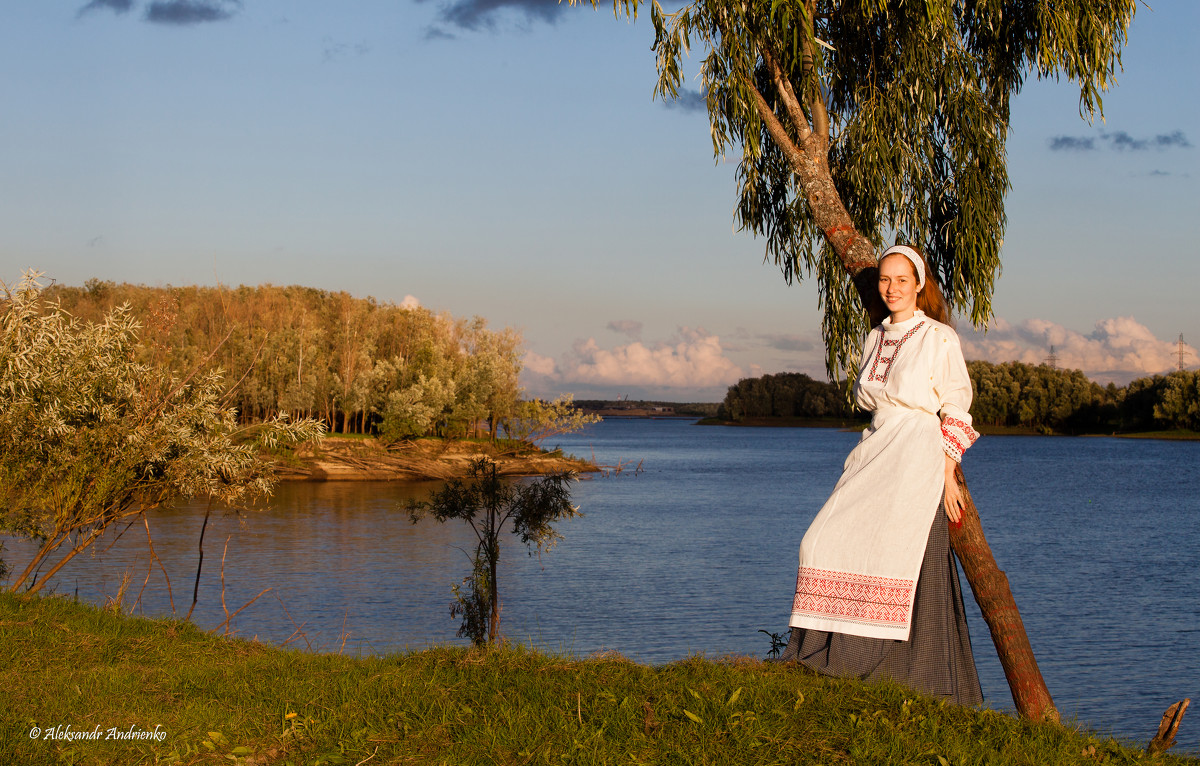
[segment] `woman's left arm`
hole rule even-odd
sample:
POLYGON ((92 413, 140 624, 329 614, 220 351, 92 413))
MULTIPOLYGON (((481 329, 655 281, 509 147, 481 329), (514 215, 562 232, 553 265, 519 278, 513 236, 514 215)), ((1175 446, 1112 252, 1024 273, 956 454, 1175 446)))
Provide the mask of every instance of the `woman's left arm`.
POLYGON ((955 477, 955 470, 965 450, 975 443, 979 435, 974 429, 969 411, 972 399, 972 391, 970 378, 957 336, 939 328, 942 334, 940 362, 934 376, 934 390, 939 402, 943 451, 945 455, 945 507, 948 519, 954 524, 960 521, 964 504, 963 493, 955 477))

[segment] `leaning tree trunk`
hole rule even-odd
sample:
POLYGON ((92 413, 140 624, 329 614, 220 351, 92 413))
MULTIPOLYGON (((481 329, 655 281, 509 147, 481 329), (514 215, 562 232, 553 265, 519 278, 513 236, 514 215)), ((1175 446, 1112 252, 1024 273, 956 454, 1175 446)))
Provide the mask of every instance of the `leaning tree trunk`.
POLYGON ((1059 716, 1038 666, 1004 572, 999 569, 983 532, 979 515, 966 484, 962 469, 957 467, 955 473, 965 499, 961 523, 949 526, 951 544, 960 561, 995 645, 1017 709, 1021 716, 1036 720, 1059 720, 1059 716))

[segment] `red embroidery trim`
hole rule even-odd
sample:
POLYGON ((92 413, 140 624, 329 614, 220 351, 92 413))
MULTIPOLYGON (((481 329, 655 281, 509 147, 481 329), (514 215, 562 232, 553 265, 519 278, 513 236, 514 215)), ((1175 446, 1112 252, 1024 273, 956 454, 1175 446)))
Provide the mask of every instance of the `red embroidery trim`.
POLYGON ((796 591, 792 611, 819 617, 904 627, 909 622, 909 610, 916 584, 911 580, 887 578, 803 567, 798 572, 796 591))
POLYGON ((943 426, 942 432, 943 438, 947 441, 954 447, 958 454, 961 454, 965 449, 959 441, 948 431, 943 426))
POLYGON ((959 429, 964 438, 968 440, 967 447, 973 445, 979 436, 978 432, 965 422, 955 418, 947 416, 943 421, 943 432, 948 426, 959 429))
POLYGON ((924 319, 908 331, 899 339, 889 340, 885 338, 886 333, 882 330, 876 349, 872 366, 867 378, 868 382, 877 380, 886 384, 892 365, 896 360, 903 345, 913 334, 925 324, 924 319), (889 358, 882 358, 883 347, 895 346, 895 350, 889 358), (880 376, 875 373, 881 361, 886 366, 880 376))

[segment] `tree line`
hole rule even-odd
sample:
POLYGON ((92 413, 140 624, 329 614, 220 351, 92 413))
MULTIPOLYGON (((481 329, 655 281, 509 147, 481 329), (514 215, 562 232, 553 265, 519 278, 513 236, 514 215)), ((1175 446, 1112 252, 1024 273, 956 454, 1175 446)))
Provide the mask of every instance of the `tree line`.
MULTIPOLYGON (((1121 388, 1113 384, 1103 386, 1088 379, 1081 371, 1015 362, 995 363, 971 360, 967 365, 974 391, 971 413, 976 425, 1030 428, 1046 432, 1077 433, 1097 433, 1187 429, 1200 432, 1200 371, 1180 371, 1138 379, 1121 388)), ((736 422, 754 418, 848 419, 856 417, 843 387, 798 373, 782 373, 745 379, 730 387, 719 409, 719 418, 736 422)))
POLYGON ((522 413, 518 380, 523 337, 515 329, 492 330, 483 318, 460 319, 419 306, 405 306, 306 287, 148 287, 92 279, 82 287, 52 286, 45 294, 68 313, 86 322, 100 322, 114 307, 127 304, 141 323, 137 361, 167 370, 220 369, 226 377, 226 399, 243 423, 264 422, 280 414, 323 421, 330 432, 379 434, 391 440, 426 435, 461 437, 512 426, 522 413))

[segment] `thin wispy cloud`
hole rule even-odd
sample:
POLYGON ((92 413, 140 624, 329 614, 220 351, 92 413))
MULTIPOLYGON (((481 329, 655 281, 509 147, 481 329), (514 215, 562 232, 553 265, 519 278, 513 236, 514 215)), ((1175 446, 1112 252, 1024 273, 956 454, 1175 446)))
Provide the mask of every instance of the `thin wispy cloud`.
POLYGON ((675 99, 663 98, 662 103, 666 108, 685 112, 707 112, 707 104, 705 94, 701 91, 681 88, 675 99))
MULTIPOLYGON (((241 0, 155 0, 147 4, 141 19, 150 23, 175 26, 187 26, 230 19, 240 11, 242 6, 241 0)), ((124 15, 134 8, 134 0, 92 0, 78 10, 77 18, 98 10, 109 10, 118 15, 124 15)))
POLYGON ((808 336, 796 334, 760 334, 757 339, 770 348, 783 351, 805 352, 814 350, 817 346, 808 336))
POLYGON ((628 336, 633 339, 640 339, 643 327, 643 325, 640 321, 630 320, 615 320, 608 323, 607 328, 611 331, 628 336))
POLYGON ((352 57, 356 58, 361 57, 370 52, 370 47, 365 41, 353 44, 332 41, 332 38, 327 37, 323 39, 323 52, 322 59, 323 63, 329 63, 352 57))
POLYGON ((1058 136, 1049 139, 1049 147, 1051 151, 1092 151, 1096 149, 1096 139, 1088 137, 1058 136))
POLYGON ((1138 152, 1151 150, 1186 149, 1193 146, 1181 129, 1170 133, 1158 134, 1152 137, 1144 138, 1135 137, 1125 131, 1103 132, 1097 137, 1059 135, 1048 139, 1048 146, 1051 151, 1062 152, 1086 152, 1095 151, 1105 147, 1113 151, 1126 152, 1138 152))
POLYGON ((241 2, 237 0, 158 0, 148 5, 145 14, 145 20, 152 23, 183 26, 227 20, 237 13, 241 8, 241 2))
POLYGON ((132 0, 94 0, 81 7, 77 13, 77 18, 94 11, 101 10, 109 10, 118 15, 126 14, 133 6, 132 0))
MULTIPOLYGON (((457 0, 441 7, 438 18, 440 23, 453 28, 470 31, 496 31, 500 18, 511 13, 526 22, 541 21, 553 24, 561 14, 569 10, 570 6, 557 0, 457 0)), ((452 36, 442 30, 436 37, 452 36)), ((431 36, 428 31, 425 37, 430 40, 431 36)), ((430 29, 437 30, 437 26, 430 29)))

